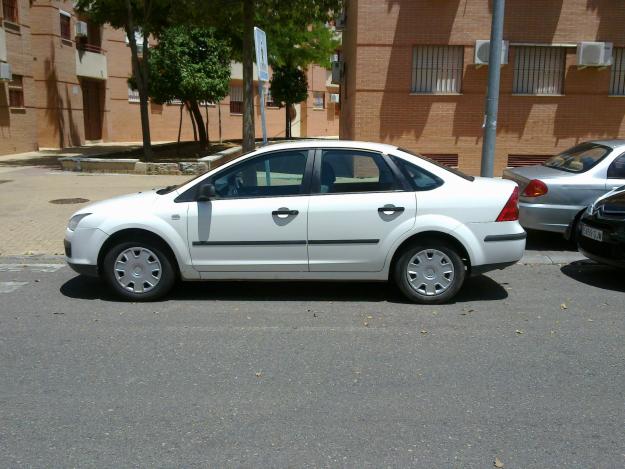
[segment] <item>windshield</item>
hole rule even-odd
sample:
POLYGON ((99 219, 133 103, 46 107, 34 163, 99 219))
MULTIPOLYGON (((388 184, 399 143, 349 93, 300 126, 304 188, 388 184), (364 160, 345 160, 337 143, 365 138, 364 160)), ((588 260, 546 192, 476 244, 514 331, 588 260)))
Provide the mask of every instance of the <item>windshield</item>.
POLYGON ((611 152, 611 148, 602 145, 591 143, 584 143, 573 147, 547 160, 543 165, 552 168, 575 173, 585 172, 594 166, 602 159, 611 152))
POLYGON ((424 160, 434 165, 466 180, 470 181, 474 181, 475 178, 464 173, 454 168, 449 167, 442 164, 432 159, 427 157, 402 148, 398 148, 398 150, 416 157, 424 160))

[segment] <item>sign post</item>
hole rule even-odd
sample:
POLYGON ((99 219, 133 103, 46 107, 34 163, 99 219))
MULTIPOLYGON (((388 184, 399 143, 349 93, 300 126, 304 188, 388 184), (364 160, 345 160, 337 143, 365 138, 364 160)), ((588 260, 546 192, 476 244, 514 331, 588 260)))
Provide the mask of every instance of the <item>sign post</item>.
POLYGON ((264 85, 269 79, 266 36, 265 32, 258 27, 254 27, 254 34, 257 66, 258 70, 258 81, 260 101, 263 145, 267 145, 266 119, 265 114, 265 108, 264 85))

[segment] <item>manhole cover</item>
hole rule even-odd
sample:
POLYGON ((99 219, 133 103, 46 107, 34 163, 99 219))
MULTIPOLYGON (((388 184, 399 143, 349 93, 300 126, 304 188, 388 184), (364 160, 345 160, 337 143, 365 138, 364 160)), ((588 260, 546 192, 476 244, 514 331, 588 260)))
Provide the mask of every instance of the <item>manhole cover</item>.
POLYGON ((13 182, 13 180, 0 180, 0 184, 6 183, 13 182))
POLYGON ((66 198, 64 199, 56 199, 49 201, 50 203, 55 204, 78 204, 88 202, 90 201, 88 199, 80 198, 66 198))

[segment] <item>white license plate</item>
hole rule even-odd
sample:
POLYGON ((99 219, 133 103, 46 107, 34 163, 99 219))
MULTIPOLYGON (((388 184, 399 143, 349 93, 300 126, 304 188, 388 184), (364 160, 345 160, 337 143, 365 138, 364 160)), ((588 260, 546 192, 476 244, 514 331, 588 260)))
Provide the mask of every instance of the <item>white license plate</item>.
POLYGON ((581 229, 581 234, 586 237, 597 241, 602 242, 603 240, 603 234, 602 230, 590 227, 586 225, 582 224, 581 229))

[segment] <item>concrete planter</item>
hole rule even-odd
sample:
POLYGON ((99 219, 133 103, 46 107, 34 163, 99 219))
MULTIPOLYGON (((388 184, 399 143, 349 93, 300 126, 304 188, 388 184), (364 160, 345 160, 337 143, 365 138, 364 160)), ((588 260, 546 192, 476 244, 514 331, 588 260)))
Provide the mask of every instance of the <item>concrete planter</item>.
POLYGON ((67 157, 59 159, 63 170, 69 171, 86 172, 119 173, 123 173, 134 172, 135 166, 139 161, 138 159, 117 159, 95 158, 71 157, 67 157))

